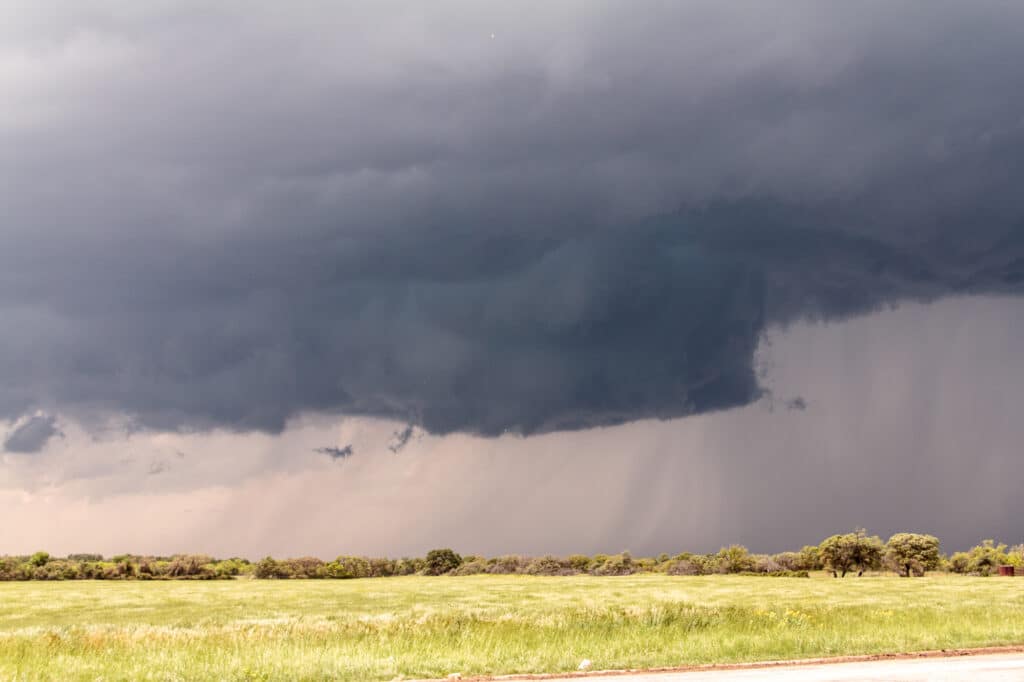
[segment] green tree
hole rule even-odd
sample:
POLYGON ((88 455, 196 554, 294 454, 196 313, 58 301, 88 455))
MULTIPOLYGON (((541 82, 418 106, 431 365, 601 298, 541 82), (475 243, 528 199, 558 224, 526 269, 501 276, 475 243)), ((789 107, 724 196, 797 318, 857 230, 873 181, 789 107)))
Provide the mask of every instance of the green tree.
POLYGON ((47 564, 50 559, 50 555, 46 552, 40 551, 35 553, 29 558, 28 563, 34 567, 41 567, 47 564))
POLYGON ((923 576, 926 570, 933 570, 937 568, 941 560, 939 539, 934 536, 914 533, 896 533, 889 540, 886 547, 886 559, 902 576, 909 577, 914 575, 923 576))
POLYGON ((447 548, 435 549, 428 552, 425 559, 424 575, 443 575, 451 572, 458 568, 462 563, 462 558, 452 550, 447 548))
POLYGON ((737 573, 750 571, 754 570, 755 564, 755 558, 751 555, 746 547, 741 545, 732 545, 727 548, 721 548, 716 557, 720 571, 726 573, 737 573))
POLYGON ((286 577, 277 561, 271 557, 267 556, 256 564, 254 571, 254 577, 261 579, 268 579, 286 577))
POLYGON ((806 545, 799 551, 799 565, 795 568, 798 570, 821 570, 823 566, 819 551, 819 547, 814 545, 806 545))
POLYGON ((989 576, 996 570, 998 566, 1010 563, 1010 558, 1007 552, 1007 546, 1001 543, 997 544, 991 539, 986 539, 980 544, 970 549, 966 554, 958 553, 950 560, 954 571, 969 573, 985 576, 989 576))
POLYGON ((853 570, 857 570, 860 576, 866 570, 880 568, 883 550, 882 541, 876 536, 867 536, 865 529, 857 529, 856 531, 827 538, 819 545, 819 557, 824 567, 832 571, 833 576, 845 577, 847 573, 853 570))

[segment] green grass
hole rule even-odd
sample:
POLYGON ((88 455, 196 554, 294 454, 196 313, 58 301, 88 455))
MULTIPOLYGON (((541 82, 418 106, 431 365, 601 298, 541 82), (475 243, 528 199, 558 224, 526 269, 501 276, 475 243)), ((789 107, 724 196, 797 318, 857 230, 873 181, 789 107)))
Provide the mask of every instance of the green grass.
POLYGON ((592 660, 595 668, 645 667, 1024 643, 1024 580, 941 576, 910 580, 890 577, 789 579, 728 576, 686 577, 646 576, 545 578, 520 576, 418 577, 345 581, 120 582, 0 583, 0 679, 110 680, 283 679, 391 680, 397 677, 442 677, 449 674, 573 671, 584 657, 592 660))

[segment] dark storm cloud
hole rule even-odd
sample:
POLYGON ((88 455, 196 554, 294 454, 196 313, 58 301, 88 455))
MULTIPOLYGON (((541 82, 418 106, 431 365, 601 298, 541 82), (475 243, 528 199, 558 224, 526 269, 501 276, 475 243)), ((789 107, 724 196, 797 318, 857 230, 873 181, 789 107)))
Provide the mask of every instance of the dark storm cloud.
POLYGON ((3 442, 3 450, 12 453, 36 453, 43 449, 52 437, 63 435, 57 427, 55 417, 46 415, 35 415, 24 420, 10 431, 3 442))
POLYGON ((300 3, 286 11, 268 4, 166 2, 133 10, 96 0, 53 10, 26 3, 0 15, 0 82, 7 104, 0 118, 0 200, 6 208, 0 243, 0 415, 12 417, 40 408, 92 415, 112 410, 130 414, 142 428, 282 429, 287 419, 305 411, 388 416, 438 432, 529 433, 699 413, 746 404, 761 395, 753 353, 766 326, 863 314, 903 300, 929 301, 952 293, 1018 292, 1024 283, 1024 202, 1016 185, 1024 159, 1024 51, 1017 34, 1024 8, 1010 3, 594 3, 499 6, 453 2, 386 8, 358 3, 300 3))

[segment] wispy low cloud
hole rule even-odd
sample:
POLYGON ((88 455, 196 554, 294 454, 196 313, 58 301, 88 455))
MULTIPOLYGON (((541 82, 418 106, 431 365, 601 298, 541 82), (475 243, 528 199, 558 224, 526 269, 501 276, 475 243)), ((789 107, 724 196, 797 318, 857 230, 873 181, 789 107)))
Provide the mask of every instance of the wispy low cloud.
POLYGON ((354 447, 350 444, 343 447, 326 447, 316 448, 314 452, 327 455, 334 460, 346 459, 354 454, 354 447))
POLYGON ((801 396, 796 396, 786 402, 786 408, 790 410, 798 410, 802 411, 807 409, 807 403, 805 399, 801 396))
POLYGON ((396 453, 405 447, 409 442, 414 434, 415 428, 413 424, 409 424, 404 429, 394 432, 388 448, 391 452, 396 453))
POLYGON ((63 434, 56 425, 56 417, 42 414, 37 414, 22 421, 14 427, 4 440, 3 445, 4 451, 12 453, 29 454, 41 451, 54 436, 62 437, 63 434))
POLYGON ((151 463, 147 473, 151 476, 159 475, 165 473, 170 468, 166 461, 158 460, 151 463))

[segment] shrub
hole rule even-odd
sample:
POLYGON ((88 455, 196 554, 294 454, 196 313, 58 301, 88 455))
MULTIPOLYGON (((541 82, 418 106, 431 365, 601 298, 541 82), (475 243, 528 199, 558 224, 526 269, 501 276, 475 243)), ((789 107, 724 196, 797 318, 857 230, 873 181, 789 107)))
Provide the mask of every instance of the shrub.
POLYGON ((721 549, 716 556, 718 572, 727 573, 737 573, 751 571, 755 570, 755 559, 749 552, 747 548, 741 545, 731 545, 730 547, 721 549))
POLYGON ((620 554, 612 556, 606 556, 602 562, 598 564, 595 556, 595 563, 591 569, 591 573, 595 575, 613 576, 614 575, 629 575, 636 572, 636 568, 629 552, 625 551, 620 554))
POLYGON ((425 575, 430 575, 434 576, 447 574, 458 568, 462 563, 462 558, 450 548, 430 550, 427 554, 423 571, 425 575))
MULTIPOLYGON (((325 562, 320 559, 315 557, 300 557, 279 562, 284 565, 284 570, 288 573, 290 578, 321 578, 326 576, 325 562)), ((365 577, 365 571, 362 575, 353 577, 365 577)), ((364 564, 366 560, 362 560, 364 564)))
POLYGON ((911 533, 896 533, 888 540, 885 557, 887 565, 904 577, 923 576, 926 570, 933 570, 937 568, 940 562, 939 541, 935 536, 911 533))
POLYGON ((687 576, 704 575, 705 573, 703 562, 687 558, 685 559, 674 559, 669 562, 666 573, 670 575, 687 576))
POLYGON ((165 574, 170 577, 181 578, 200 578, 215 577, 211 568, 207 566, 213 561, 210 557, 203 555, 175 555, 167 565, 165 570, 165 574))
POLYGON ((99 554, 69 554, 66 558, 67 560, 81 563, 86 562, 98 562, 103 561, 103 556, 99 554))
POLYGON ((420 558, 409 558, 405 557, 395 562, 395 575, 412 575, 418 573, 424 569, 424 560, 420 558))
POLYGON ((41 567, 50 561, 50 555, 46 552, 40 551, 33 554, 29 559, 27 563, 33 567, 41 567))
POLYGON ((841 535, 834 535, 824 540, 819 547, 819 556, 824 566, 832 571, 834 578, 838 574, 844 577, 850 570, 858 570, 858 575, 862 575, 865 570, 880 568, 883 548, 881 541, 877 536, 867 536, 863 529, 859 529, 853 532, 841 535))
POLYGON ((268 556, 256 563, 254 570, 254 577, 261 579, 278 579, 290 577, 286 570, 272 557, 268 556))
POLYGON ((451 574, 458 576, 466 576, 471 575, 484 574, 488 572, 488 563, 483 559, 477 558, 471 561, 465 561, 451 574))
POLYGON ((1010 564, 1010 557, 1007 553, 1007 548, 1005 544, 996 544, 992 539, 986 539, 981 544, 974 547, 967 552, 959 552, 953 555, 950 560, 951 570, 958 573, 968 573, 983 576, 988 576, 996 572, 998 566, 1010 564))
POLYGON ((371 567, 369 561, 362 557, 344 556, 339 556, 332 562, 325 567, 326 576, 331 578, 342 579, 347 579, 364 578, 369 576, 371 567))
POLYGON ((487 573, 492 574, 515 574, 524 572, 529 562, 526 558, 518 555, 506 555, 499 557, 490 559, 487 563, 487 573))
POLYGON ((755 555, 753 572, 757 573, 768 574, 791 570, 784 567, 777 562, 774 557, 765 555, 755 555))
POLYGON ((52 560, 42 565, 25 564, 30 570, 27 576, 34 580, 70 580, 80 578, 80 572, 79 565, 73 562, 58 560, 52 560))
POLYGON ((819 547, 814 545, 806 545, 799 551, 800 562, 796 570, 806 570, 810 571, 823 569, 824 565, 821 557, 819 547))
POLYGON ((564 576, 578 573, 567 559, 560 559, 550 555, 534 559, 527 565, 525 572, 531 575, 564 576))
POLYGON ((372 558, 368 560, 368 577, 388 577, 396 575, 396 562, 390 559, 372 558))
POLYGON ((773 555, 771 558, 780 569, 789 571, 800 570, 809 570, 804 567, 801 553, 795 552, 783 552, 773 555))

